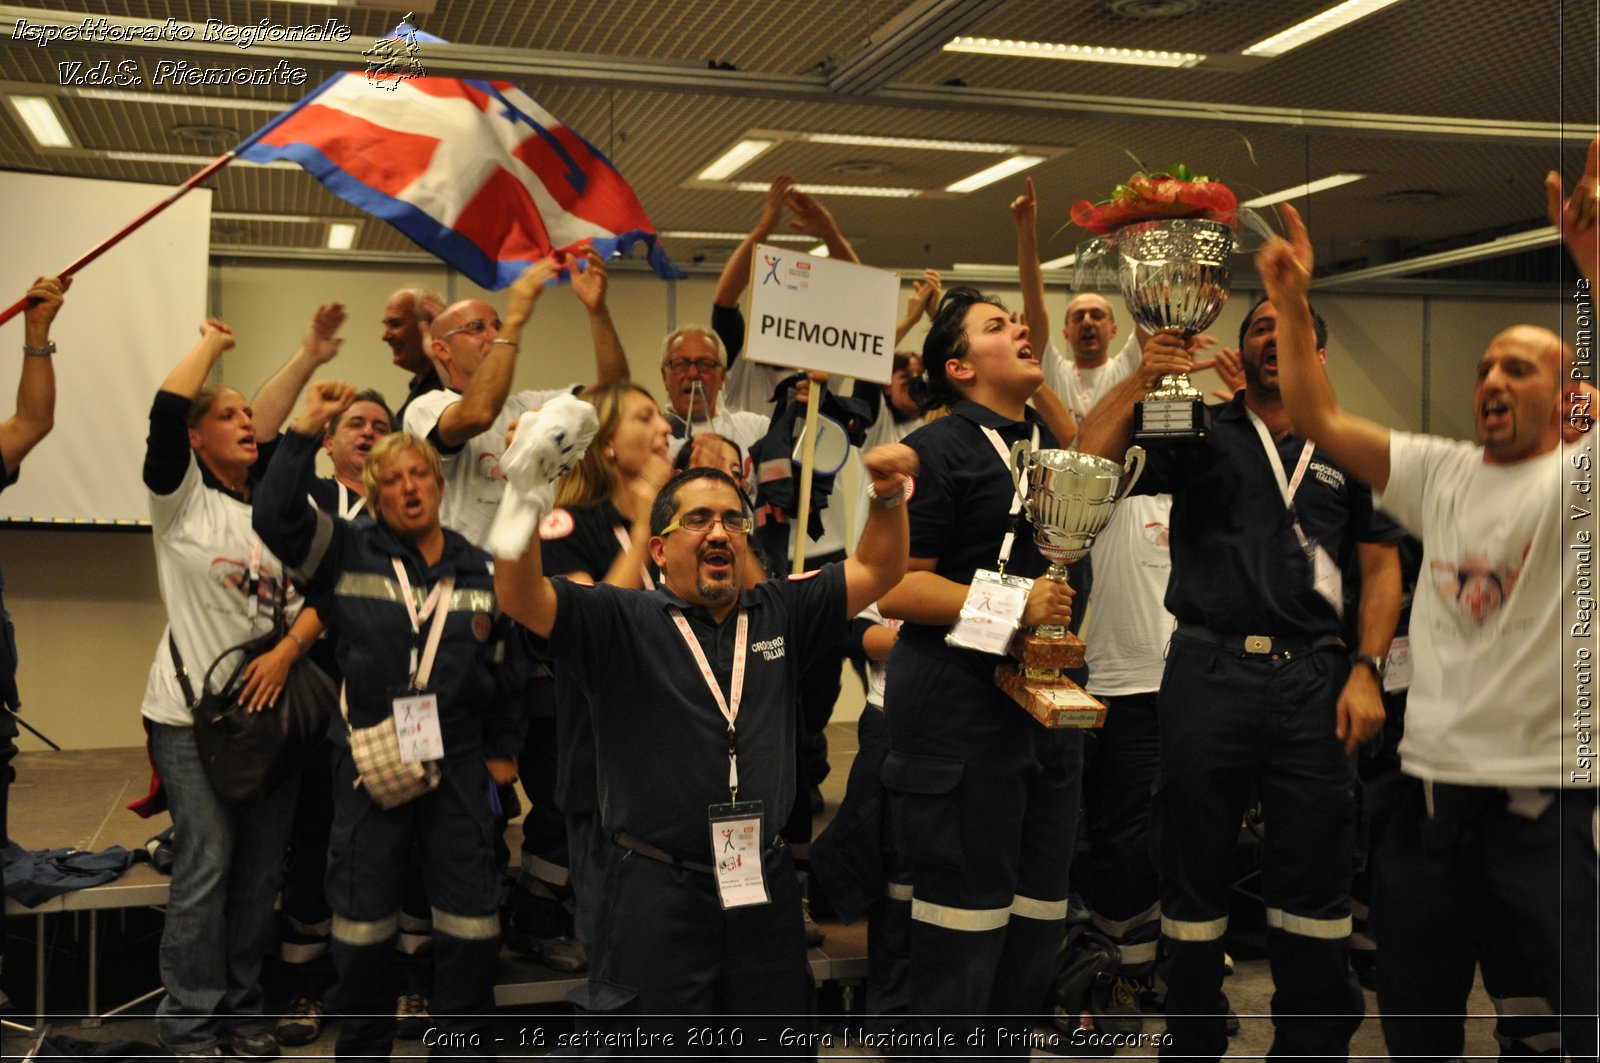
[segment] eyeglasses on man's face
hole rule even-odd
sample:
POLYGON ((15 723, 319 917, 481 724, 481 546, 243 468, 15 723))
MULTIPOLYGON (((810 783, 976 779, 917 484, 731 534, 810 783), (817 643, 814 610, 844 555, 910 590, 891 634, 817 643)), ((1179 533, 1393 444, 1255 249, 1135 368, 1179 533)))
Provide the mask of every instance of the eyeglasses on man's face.
POLYGON ((706 358, 696 359, 677 358, 666 361, 665 366, 670 373, 677 375, 685 374, 692 368, 696 369, 702 375, 709 375, 722 368, 721 363, 713 359, 706 358))
POLYGON ((704 534, 716 523, 720 523, 728 534, 748 535, 753 529, 754 522, 751 517, 739 510, 727 510, 718 515, 709 509, 699 508, 684 514, 660 531, 662 538, 675 531, 683 530, 696 534, 704 534))
POLYGON ((471 320, 460 326, 445 332, 441 339, 447 339, 456 334, 465 332, 474 335, 480 335, 486 332, 491 327, 497 331, 501 328, 501 321, 497 317, 490 322, 480 318, 471 320))

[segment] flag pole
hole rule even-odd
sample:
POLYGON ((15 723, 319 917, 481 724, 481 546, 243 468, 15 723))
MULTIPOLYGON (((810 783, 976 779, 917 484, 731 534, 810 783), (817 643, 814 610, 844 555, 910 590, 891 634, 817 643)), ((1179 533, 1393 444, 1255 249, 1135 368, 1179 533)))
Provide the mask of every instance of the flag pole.
MULTIPOLYGON (((166 197, 130 223, 76 260, 56 276, 65 280, 96 259, 169 207, 184 195, 231 162, 236 156, 236 150, 230 150, 214 160, 175 189, 166 197)), ((30 300, 25 296, 0 313, 0 326, 27 308, 30 300)))
POLYGON ((791 572, 797 574, 804 571, 814 469, 818 425, 817 421, 820 404, 822 385, 810 380, 802 446, 802 462, 798 498, 792 566, 791 572))

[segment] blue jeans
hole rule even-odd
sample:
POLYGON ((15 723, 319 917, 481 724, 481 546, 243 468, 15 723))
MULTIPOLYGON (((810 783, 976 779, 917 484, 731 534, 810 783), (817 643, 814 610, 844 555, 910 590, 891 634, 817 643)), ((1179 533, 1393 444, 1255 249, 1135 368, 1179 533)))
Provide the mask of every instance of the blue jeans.
POLYGON ((262 1016, 263 995, 259 977, 264 955, 272 939, 273 909, 282 876, 282 862, 291 825, 297 781, 293 776, 258 805, 227 804, 218 799, 203 770, 192 728, 150 724, 151 754, 165 788, 175 829, 174 862, 160 953, 160 971, 166 994, 159 1005, 155 1025, 161 1042, 178 1054, 205 1050, 232 1035, 267 1033, 273 1024, 262 1016))

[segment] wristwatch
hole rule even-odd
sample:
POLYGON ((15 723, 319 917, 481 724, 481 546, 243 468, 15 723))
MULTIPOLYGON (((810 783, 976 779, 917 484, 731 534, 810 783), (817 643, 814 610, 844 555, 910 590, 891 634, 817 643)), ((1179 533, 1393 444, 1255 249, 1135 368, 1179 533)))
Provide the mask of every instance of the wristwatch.
POLYGON ((1364 666, 1369 667, 1380 683, 1385 680, 1388 669, 1388 660, 1386 656, 1357 656, 1352 659, 1352 666, 1364 666))

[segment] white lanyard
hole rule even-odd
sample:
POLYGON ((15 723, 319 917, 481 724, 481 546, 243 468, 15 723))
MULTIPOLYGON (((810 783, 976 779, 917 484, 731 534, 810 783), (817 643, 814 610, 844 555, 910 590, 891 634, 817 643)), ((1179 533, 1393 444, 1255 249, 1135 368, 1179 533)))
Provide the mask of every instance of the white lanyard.
POLYGON ((434 657, 442 632, 443 622, 449 607, 448 598, 453 590, 454 578, 448 577, 435 584, 419 612, 413 599, 413 593, 400 558, 391 558, 414 635, 420 634, 422 622, 433 616, 434 620, 429 633, 424 657, 419 666, 416 645, 411 646, 410 672, 414 689, 425 689, 429 678, 434 657))
POLYGON ((724 696, 705 654, 690 626, 680 610, 673 608, 669 611, 682 637, 688 646, 720 711, 728 723, 729 751, 729 774, 728 783, 733 802, 737 803, 738 778, 735 739, 735 725, 740 706, 745 675, 746 650, 748 630, 748 615, 741 607, 737 621, 733 666, 730 686, 731 702, 724 696))
POLYGON ((1265 450, 1286 508, 1290 511, 1293 521, 1293 530, 1301 548, 1309 553, 1311 546, 1301 526, 1293 506, 1293 498, 1306 472, 1315 447, 1314 442, 1310 440, 1305 441, 1292 479, 1287 477, 1279 453, 1263 420, 1253 411, 1246 407, 1246 411, 1252 422, 1265 450))
MULTIPOLYGON (((632 541, 629 531, 620 525, 613 525, 614 533, 625 554, 632 549, 632 541)), ((641 563, 641 572, 644 589, 649 590, 656 589, 647 564, 641 563)))
POLYGON ((260 572, 263 544, 259 538, 253 538, 247 567, 249 600, 247 606, 247 617, 253 623, 259 613, 260 601, 260 572))
MULTIPOLYGON (((1012 469, 1012 460, 1010 452, 996 430, 988 426, 979 426, 1010 473, 1012 469)), ((1013 526, 1006 531, 999 554, 997 568, 1003 573, 1013 547, 1015 535, 1014 521, 1013 526)), ((1014 488, 1013 495, 1008 513, 1013 518, 1017 515, 1022 505, 1021 493, 1014 488)), ((1039 434, 1038 425, 1033 425, 1031 437, 1031 448, 1036 451, 1039 447, 1039 434)))

